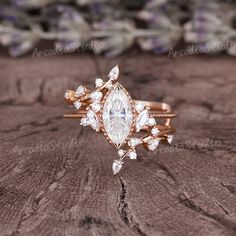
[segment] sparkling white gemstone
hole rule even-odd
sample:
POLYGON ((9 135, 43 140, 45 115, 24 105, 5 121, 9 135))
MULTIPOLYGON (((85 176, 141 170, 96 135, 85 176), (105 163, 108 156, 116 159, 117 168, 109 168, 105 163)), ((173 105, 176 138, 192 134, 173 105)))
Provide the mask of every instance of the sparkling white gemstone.
POLYGON ((110 72, 108 76, 110 79, 115 80, 118 78, 119 74, 119 69, 118 65, 114 67, 110 72))
POLYGON ((172 135, 168 135, 167 140, 170 145, 173 141, 174 136, 172 135))
POLYGON ((82 118, 80 124, 80 125, 84 126, 88 126, 89 124, 88 119, 86 118, 82 118))
POLYGON ((101 100, 102 96, 103 96, 102 92, 96 91, 92 92, 90 95, 90 99, 91 97, 92 101, 95 101, 93 102, 101 100))
POLYGON ((64 97, 65 99, 69 99, 69 91, 66 91, 64 97))
POLYGON ((89 110, 87 114, 87 117, 89 125, 91 126, 94 130, 99 131, 100 127, 99 121, 97 116, 94 111, 90 110, 89 110))
POLYGON ((81 107, 82 103, 79 101, 75 101, 74 104, 75 107, 78 111, 81 107))
POLYGON ((153 118, 149 118, 148 123, 149 126, 154 126, 156 123, 155 119, 153 118))
POLYGON ((137 138, 131 138, 128 143, 128 144, 130 147, 134 147, 140 144, 141 143, 141 139, 137 138))
POLYGON ((132 159, 137 159, 137 155, 136 151, 131 151, 129 154, 129 158, 132 159))
POLYGON ((104 83, 102 79, 101 78, 97 78, 95 81, 96 88, 97 87, 101 87, 103 84, 104 83))
POLYGON ((157 127, 153 127, 151 131, 151 133, 153 136, 157 136, 160 132, 158 128, 157 127))
POLYGON ((106 99, 104 104, 103 111, 102 119, 103 119, 104 128, 110 140, 118 147, 122 145, 124 143, 130 132, 132 127, 133 118, 132 107, 130 100, 126 92, 122 86, 118 83, 112 88, 112 89, 110 93, 106 99))
POLYGON ((136 131, 138 132, 147 124, 149 119, 149 115, 148 110, 145 110, 141 112, 138 116, 136 120, 136 131))
POLYGON ((84 86, 80 85, 77 89, 75 93, 76 95, 76 96, 80 97, 81 96, 85 93, 85 89, 84 86))
POLYGON ((114 176, 116 174, 121 170, 123 162, 120 160, 115 160, 113 163, 112 168, 114 176))
POLYGON ((96 102, 92 104, 91 107, 94 112, 98 112, 101 108, 101 104, 96 102))
POLYGON ((145 106, 145 103, 138 101, 140 102, 136 102, 135 107, 136 111, 140 113, 140 112, 144 110, 145 106))
POLYGON ((160 140, 158 139, 154 139, 156 140, 150 140, 148 143, 148 149, 152 151, 154 151, 157 147, 159 144, 160 140))
POLYGON ((126 153, 125 150, 121 149, 119 149, 118 152, 119 157, 123 157, 125 154, 126 153))

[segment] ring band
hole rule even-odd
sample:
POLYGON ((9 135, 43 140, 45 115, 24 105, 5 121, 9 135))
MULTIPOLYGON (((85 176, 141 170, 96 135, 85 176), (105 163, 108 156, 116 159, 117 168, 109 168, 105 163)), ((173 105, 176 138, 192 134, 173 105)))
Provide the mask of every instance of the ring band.
POLYGON ((133 100, 123 86, 119 83, 117 81, 119 73, 119 67, 115 66, 108 75, 109 79, 106 83, 101 79, 96 79, 95 83, 96 87, 95 91, 91 91, 87 87, 80 85, 76 91, 71 90, 67 90, 65 94, 65 99, 69 105, 74 105, 78 111, 63 115, 67 118, 81 119, 80 125, 84 126, 90 126, 95 130, 104 134, 104 135, 111 144, 118 149, 119 159, 114 161, 112 167, 114 175, 118 173, 122 167, 125 157, 129 157, 131 159, 137 159, 136 147, 143 145, 147 149, 153 151, 156 149, 160 142, 171 144, 175 130, 170 124, 172 119, 177 116, 171 112, 171 108, 168 104, 164 103, 148 101, 133 100), (142 131, 147 134, 141 138, 140 137, 134 137, 134 135, 142 131))

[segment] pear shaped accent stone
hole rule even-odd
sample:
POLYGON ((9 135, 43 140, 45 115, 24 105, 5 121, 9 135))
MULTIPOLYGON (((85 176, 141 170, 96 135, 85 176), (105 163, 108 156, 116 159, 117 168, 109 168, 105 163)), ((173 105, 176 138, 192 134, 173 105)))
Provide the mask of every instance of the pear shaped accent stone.
POLYGON ((104 127, 105 131, 108 136, 110 140, 116 147, 120 147, 126 140, 132 128, 133 118, 133 114, 132 109, 131 100, 124 88, 118 83, 110 90, 110 92, 105 101, 103 109, 103 115, 102 115, 104 127))
POLYGON ((123 162, 120 160, 115 160, 113 163, 112 168, 114 176, 116 174, 121 170, 123 162))
POLYGON ((116 80, 118 78, 119 74, 119 69, 118 65, 114 67, 110 72, 108 76, 111 80, 116 80))

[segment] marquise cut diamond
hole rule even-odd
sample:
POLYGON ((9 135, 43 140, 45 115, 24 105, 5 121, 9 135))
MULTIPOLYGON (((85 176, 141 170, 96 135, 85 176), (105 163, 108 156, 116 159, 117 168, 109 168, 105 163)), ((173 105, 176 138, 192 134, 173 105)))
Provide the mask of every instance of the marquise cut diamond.
POLYGON ((112 89, 105 101, 102 118, 103 118, 104 128, 109 138, 114 144, 114 145, 118 147, 120 146, 124 143, 130 132, 132 127, 133 117, 132 107, 130 99, 125 90, 118 82, 112 89))
POLYGON ((82 103, 81 102, 77 100, 77 101, 74 102, 75 107, 78 111, 81 107, 82 103))
POLYGON ((94 130, 99 131, 100 126, 98 118, 94 111, 90 110, 89 110, 87 114, 87 118, 90 125, 94 130))
POLYGON ((80 97, 81 96, 85 93, 85 89, 84 86, 80 85, 77 89, 75 93, 76 95, 76 96, 80 97))
POLYGON ((156 139, 152 140, 151 139, 148 143, 148 146, 149 150, 154 151, 157 147, 159 144, 160 140, 156 139))
POLYGON ((136 131, 139 132, 148 122, 149 118, 149 114, 148 110, 145 110, 141 112, 138 116, 136 122, 136 131))

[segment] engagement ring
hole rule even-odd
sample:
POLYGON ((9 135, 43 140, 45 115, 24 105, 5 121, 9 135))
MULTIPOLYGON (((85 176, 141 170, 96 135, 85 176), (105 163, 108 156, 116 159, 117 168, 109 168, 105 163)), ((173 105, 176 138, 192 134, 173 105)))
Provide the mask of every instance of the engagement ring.
POLYGON ((97 132, 101 132, 116 149, 117 147, 119 159, 115 160, 112 165, 113 174, 117 174, 121 170, 125 157, 132 159, 137 159, 136 148, 141 145, 148 150, 154 151, 160 143, 164 143, 171 144, 175 130, 176 129, 170 126, 171 119, 177 116, 173 113, 171 113, 171 109, 169 105, 164 103, 145 101, 133 100, 123 86, 117 81, 119 73, 119 67, 115 66, 110 72, 108 76, 109 80, 106 82, 99 78, 95 82, 96 89, 93 91, 82 85, 79 86, 76 91, 67 90, 65 94, 65 99, 69 105, 74 105, 77 111, 73 113, 64 115, 65 118, 76 118, 81 119, 80 124, 83 126, 90 126, 97 132), (142 137, 141 132, 145 132, 142 137))

